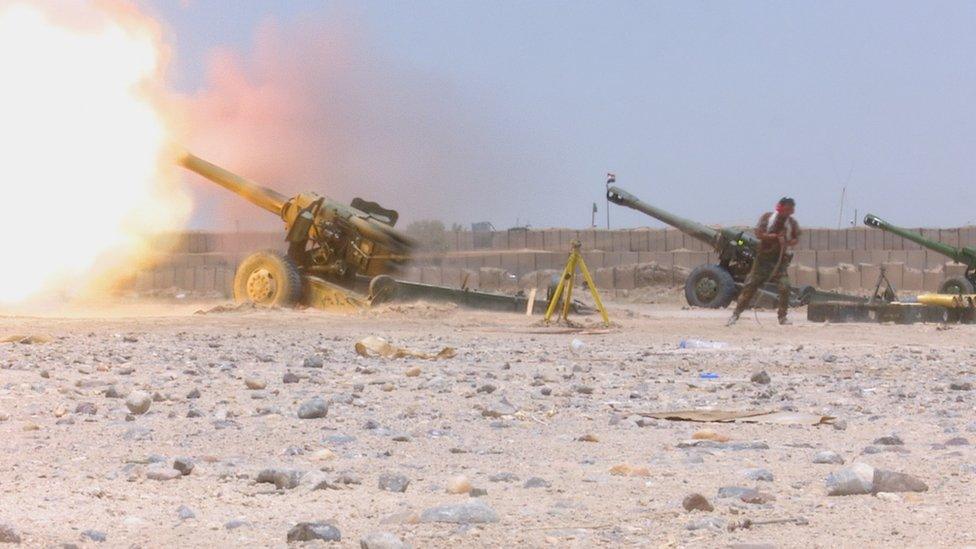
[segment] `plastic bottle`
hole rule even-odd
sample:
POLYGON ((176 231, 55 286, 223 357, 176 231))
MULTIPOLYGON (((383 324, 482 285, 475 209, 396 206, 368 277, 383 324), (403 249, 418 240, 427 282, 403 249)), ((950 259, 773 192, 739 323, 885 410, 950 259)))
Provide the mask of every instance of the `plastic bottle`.
POLYGON ((578 353, 583 350, 587 346, 584 342, 578 339, 574 338, 571 342, 570 347, 573 353, 578 353))
POLYGON ((682 349, 723 349, 727 347, 729 343, 718 341, 714 341, 698 339, 682 339, 679 343, 678 347, 682 349))

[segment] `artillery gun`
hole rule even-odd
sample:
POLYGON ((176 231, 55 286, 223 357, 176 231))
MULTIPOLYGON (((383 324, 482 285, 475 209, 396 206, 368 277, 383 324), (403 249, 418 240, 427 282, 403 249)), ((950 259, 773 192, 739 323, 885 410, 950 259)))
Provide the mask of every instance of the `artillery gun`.
POLYGON ((357 287, 357 277, 371 277, 369 297, 375 298, 393 283, 390 277, 409 257, 415 243, 393 228, 398 218, 397 212, 358 198, 347 206, 311 192, 299 194, 291 198, 232 173, 189 153, 183 153, 178 160, 180 165, 241 196, 258 207, 280 216, 285 223, 287 252, 261 251, 246 257, 240 264, 234 277, 233 292, 236 300, 268 305, 287 306, 303 303, 312 306, 330 306, 348 304, 351 298, 349 292, 357 287))
POLYGON ((946 294, 959 294, 968 295, 973 294, 976 287, 976 249, 965 247, 956 247, 926 238, 919 234, 908 229, 893 225, 872 214, 867 214, 863 221, 866 226, 877 228, 891 233, 916 243, 927 249, 932 250, 966 266, 966 273, 962 276, 950 277, 943 281, 940 287, 939 293, 946 294))
MULTIPOLYGON (((718 255, 718 263, 701 265, 692 270, 685 282, 684 291, 687 302, 693 306, 712 308, 723 308, 729 305, 738 295, 755 260, 759 242, 752 229, 741 227, 713 228, 681 217, 646 203, 619 187, 611 186, 606 193, 610 202, 639 211, 677 229, 690 236, 709 245, 718 255)), ((808 286, 801 288, 791 288, 790 306, 807 304, 815 295, 814 289, 808 286)), ((768 284, 760 290, 762 297, 775 299, 776 289, 774 285, 768 284)))
MULTIPOLYGON (((376 203, 357 198, 348 206, 311 192, 302 193, 290 198, 188 153, 184 153, 177 159, 180 165, 244 198, 255 205, 280 217, 285 223, 287 248, 285 253, 275 250, 259 251, 245 258, 238 267, 233 282, 234 299, 239 302, 250 301, 261 305, 290 306, 299 304, 320 308, 358 308, 394 299, 424 299, 453 302, 466 307, 498 311, 543 311, 548 302, 536 299, 530 308, 525 294, 507 295, 397 280, 393 277, 411 258, 416 243, 394 228, 399 216, 396 211, 384 208, 376 203)), ((575 303, 574 312, 588 312, 585 306, 575 303)))

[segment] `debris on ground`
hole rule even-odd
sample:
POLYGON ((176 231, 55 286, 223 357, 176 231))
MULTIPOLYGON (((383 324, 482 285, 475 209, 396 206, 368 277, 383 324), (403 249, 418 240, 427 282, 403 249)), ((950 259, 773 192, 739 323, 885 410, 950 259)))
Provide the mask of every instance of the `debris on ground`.
POLYGON ((376 336, 369 336, 362 339, 355 344, 355 349, 358 355, 365 357, 376 356, 387 358, 415 358, 435 360, 454 358, 457 354, 455 349, 451 347, 445 347, 435 354, 421 352, 395 346, 384 339, 376 336))

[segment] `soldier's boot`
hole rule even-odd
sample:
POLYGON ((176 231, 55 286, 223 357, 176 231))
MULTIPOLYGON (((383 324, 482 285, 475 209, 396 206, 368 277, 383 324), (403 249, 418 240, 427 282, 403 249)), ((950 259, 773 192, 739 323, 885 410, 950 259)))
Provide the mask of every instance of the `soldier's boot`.
POLYGON ((726 326, 729 327, 733 326, 739 319, 740 317, 740 312, 737 310, 735 310, 727 321, 726 326))
POLYGON ((788 318, 789 294, 789 286, 781 284, 779 289, 778 312, 778 321, 780 325, 791 325, 792 323, 788 318))

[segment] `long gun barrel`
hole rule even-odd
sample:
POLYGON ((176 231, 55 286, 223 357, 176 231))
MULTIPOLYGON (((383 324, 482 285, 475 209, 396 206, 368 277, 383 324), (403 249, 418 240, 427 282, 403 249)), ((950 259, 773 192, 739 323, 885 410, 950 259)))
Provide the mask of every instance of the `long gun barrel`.
POLYGON ((965 247, 956 247, 926 238, 914 231, 893 225, 872 214, 867 214, 863 221, 866 226, 877 228, 891 233, 916 243, 923 247, 944 255, 959 263, 972 267, 976 266, 976 249, 965 247))
POLYGON ((179 164, 188 169, 244 198, 259 207, 279 216, 283 216, 283 209, 288 200, 284 195, 208 162, 188 152, 183 152, 178 160, 179 164))
POLYGON ((719 231, 707 226, 681 217, 646 203, 619 187, 613 186, 607 190, 607 197, 610 202, 636 210, 676 228, 698 240, 716 247, 719 231))

